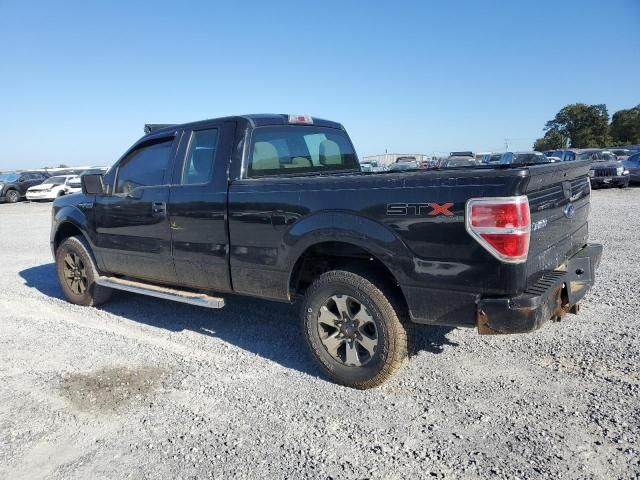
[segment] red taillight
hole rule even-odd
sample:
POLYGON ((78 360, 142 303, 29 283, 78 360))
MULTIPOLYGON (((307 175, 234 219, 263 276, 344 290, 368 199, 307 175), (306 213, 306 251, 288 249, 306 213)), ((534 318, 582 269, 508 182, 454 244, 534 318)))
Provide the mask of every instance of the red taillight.
POLYGON ((517 228, 529 226, 529 211, 527 202, 521 202, 517 203, 484 203, 473 204, 471 210, 471 219, 473 227, 517 228))
POLYGON ((530 239, 530 215, 528 201, 526 196, 518 197, 469 199, 466 208, 466 227, 468 232, 486 249, 497 258, 505 262, 518 263, 526 261, 530 239))

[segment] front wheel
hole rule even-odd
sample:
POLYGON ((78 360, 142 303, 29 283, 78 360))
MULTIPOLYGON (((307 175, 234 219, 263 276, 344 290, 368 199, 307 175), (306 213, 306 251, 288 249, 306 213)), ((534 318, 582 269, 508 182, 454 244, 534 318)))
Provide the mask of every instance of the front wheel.
POLYGON ((81 237, 76 236, 65 239, 56 250, 56 266, 60 285, 67 300, 72 303, 85 306, 97 306, 107 301, 112 293, 111 289, 97 285, 95 281, 99 275, 85 240, 81 237))
POLYGON ((334 270, 321 275, 308 289, 302 303, 302 319, 304 336, 313 358, 327 376, 337 383, 359 389, 372 388, 385 382, 402 364, 408 355, 408 336, 403 321, 403 315, 392 293, 385 288, 374 283, 365 276, 350 271, 334 270))
POLYGON ((20 197, 19 192, 15 190, 9 190, 6 194, 6 198, 9 203, 16 203, 19 201, 20 197))

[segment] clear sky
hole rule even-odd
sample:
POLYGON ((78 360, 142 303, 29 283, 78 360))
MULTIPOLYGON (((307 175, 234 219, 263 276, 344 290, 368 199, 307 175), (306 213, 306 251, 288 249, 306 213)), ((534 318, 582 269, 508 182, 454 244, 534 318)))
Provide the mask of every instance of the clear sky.
POLYGON ((513 150, 529 149, 544 125, 565 103, 606 103, 610 112, 640 104, 640 0, 510 1, 348 1, 155 1, 49 2, 0 0, 0 170, 59 165, 110 164, 142 134, 143 123, 174 123, 242 113, 304 113, 339 121, 348 128, 360 156, 388 152, 425 153, 462 149, 502 151, 507 137, 513 150))

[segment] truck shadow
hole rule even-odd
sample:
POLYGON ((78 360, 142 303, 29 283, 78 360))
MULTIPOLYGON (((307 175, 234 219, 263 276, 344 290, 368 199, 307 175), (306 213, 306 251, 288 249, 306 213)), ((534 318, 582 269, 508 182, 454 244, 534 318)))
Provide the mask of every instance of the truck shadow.
MULTIPOLYGON (((226 306, 219 310, 212 310, 145 296, 115 291, 111 300, 99 309, 126 319, 175 332, 188 330, 219 339, 289 368, 314 376, 320 376, 318 370, 308 355, 299 325, 298 306, 233 295, 225 295, 226 306)), ((27 268, 19 273, 29 287, 34 288, 46 296, 64 300, 63 294, 58 284, 57 275, 54 263, 27 268)), ((441 353, 446 345, 457 346, 445 337, 453 328, 424 326, 415 329, 414 352, 424 351, 432 353, 441 353)))

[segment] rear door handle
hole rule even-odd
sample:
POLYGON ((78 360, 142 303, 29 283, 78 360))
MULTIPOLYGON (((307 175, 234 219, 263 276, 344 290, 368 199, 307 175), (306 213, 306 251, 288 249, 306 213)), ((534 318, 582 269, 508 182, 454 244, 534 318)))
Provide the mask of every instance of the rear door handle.
POLYGON ((166 214, 166 202, 152 202, 152 214, 155 216, 165 216, 166 214))

